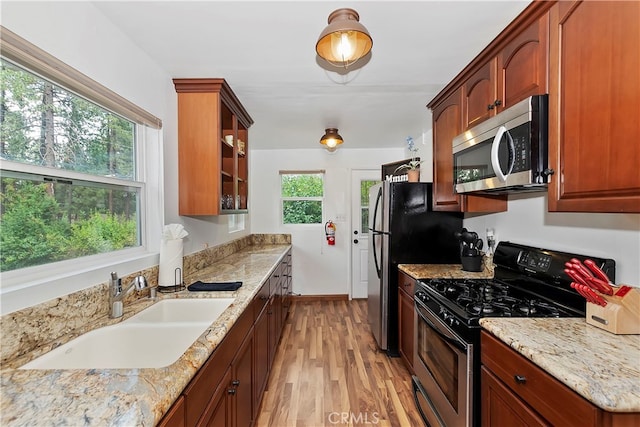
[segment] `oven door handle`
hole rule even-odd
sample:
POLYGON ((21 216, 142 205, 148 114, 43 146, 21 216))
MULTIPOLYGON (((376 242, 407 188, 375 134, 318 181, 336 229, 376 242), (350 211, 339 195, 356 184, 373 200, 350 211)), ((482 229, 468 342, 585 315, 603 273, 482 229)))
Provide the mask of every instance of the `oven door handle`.
POLYGON ((412 381, 414 400, 417 408, 426 426, 431 427, 419 401, 417 393, 421 394, 435 416, 440 426, 445 426, 445 425, 428 395, 422 386, 417 376, 413 375, 412 377, 412 381))
POLYGON ((467 345, 460 339, 456 339, 455 336, 451 337, 443 333, 431 320, 424 316, 418 303, 419 302, 414 302, 415 307, 416 311, 422 320, 432 329, 444 340, 452 345, 465 352, 467 351, 467 345))

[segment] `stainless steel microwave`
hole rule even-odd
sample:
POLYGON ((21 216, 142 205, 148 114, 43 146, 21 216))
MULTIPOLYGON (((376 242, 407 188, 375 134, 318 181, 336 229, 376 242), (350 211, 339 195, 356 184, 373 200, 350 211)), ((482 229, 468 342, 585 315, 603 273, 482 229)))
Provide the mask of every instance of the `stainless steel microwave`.
POLYGON ((528 98, 503 111, 453 139, 453 179, 456 193, 478 192, 500 194, 529 191, 546 191, 552 172, 548 167, 548 95, 537 95, 528 98))

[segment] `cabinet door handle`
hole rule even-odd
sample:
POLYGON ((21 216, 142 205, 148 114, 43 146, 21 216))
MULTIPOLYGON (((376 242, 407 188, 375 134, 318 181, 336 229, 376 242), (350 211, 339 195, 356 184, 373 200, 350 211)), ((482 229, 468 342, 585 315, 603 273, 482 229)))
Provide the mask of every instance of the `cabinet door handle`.
POLYGON ((492 104, 489 104, 487 107, 488 110, 492 110, 496 107, 492 104))
POLYGON ((232 384, 235 388, 236 387, 240 385, 240 381, 238 380, 234 380, 233 382, 232 380, 232 384))
POLYGON ((494 102, 494 106, 501 106, 502 104, 501 100, 497 100, 494 102))
POLYGON ((525 377, 521 375, 516 375, 518 374, 514 375, 514 380, 519 384, 523 384, 527 382, 526 377, 525 377))
POLYGON ((233 395, 235 395, 236 391, 236 389, 234 388, 229 388, 228 390, 228 394, 233 395))

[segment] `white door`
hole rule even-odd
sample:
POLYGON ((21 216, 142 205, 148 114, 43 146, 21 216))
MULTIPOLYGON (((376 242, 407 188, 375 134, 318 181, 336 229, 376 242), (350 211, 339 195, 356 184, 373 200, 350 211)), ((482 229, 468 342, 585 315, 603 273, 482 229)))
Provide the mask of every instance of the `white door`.
POLYGON ((351 298, 367 298, 368 238, 368 215, 368 198, 369 188, 374 185, 380 182, 381 172, 378 168, 378 170, 352 170, 351 175, 352 182, 351 187, 352 200, 351 215, 351 263, 352 281, 351 298))

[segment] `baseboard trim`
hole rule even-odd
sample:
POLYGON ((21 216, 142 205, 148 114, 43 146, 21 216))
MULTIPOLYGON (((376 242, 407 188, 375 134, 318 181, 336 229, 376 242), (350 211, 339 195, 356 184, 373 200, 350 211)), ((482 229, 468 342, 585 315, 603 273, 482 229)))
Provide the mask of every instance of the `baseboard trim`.
POLYGON ((291 297, 293 301, 297 302, 320 301, 348 301, 348 294, 335 294, 331 295, 292 295, 291 297))

